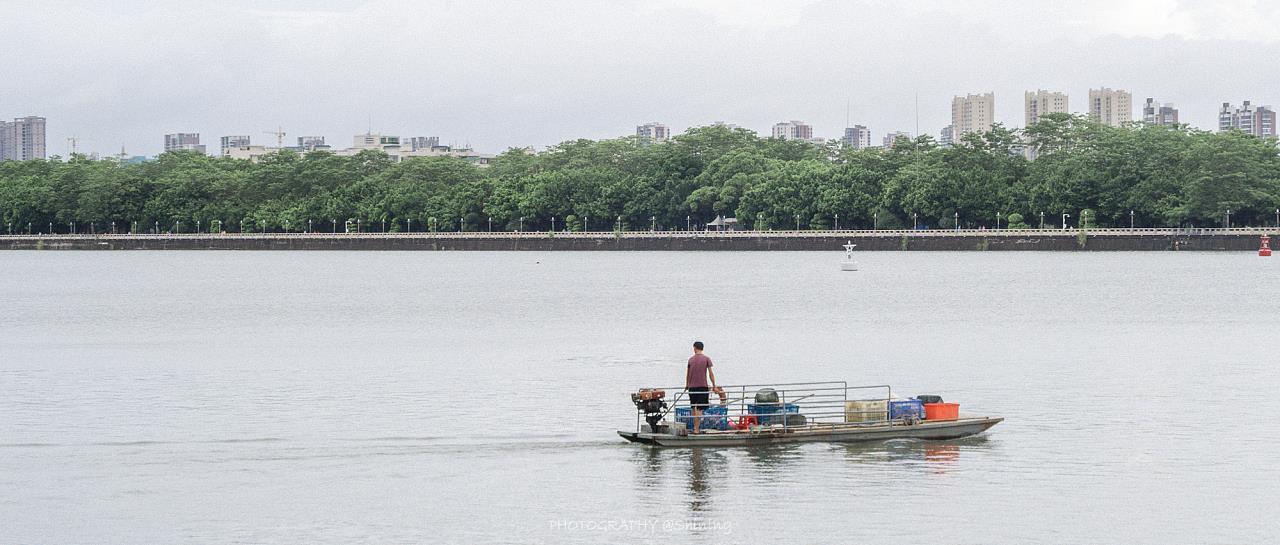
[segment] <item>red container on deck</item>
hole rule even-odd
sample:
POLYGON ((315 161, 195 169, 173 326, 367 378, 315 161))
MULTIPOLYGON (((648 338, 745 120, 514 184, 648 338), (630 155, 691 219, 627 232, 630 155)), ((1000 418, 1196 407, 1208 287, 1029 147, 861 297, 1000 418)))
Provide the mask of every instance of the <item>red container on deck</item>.
POLYGON ((956 420, 959 416, 959 403, 929 403, 924 405, 925 420, 956 420))

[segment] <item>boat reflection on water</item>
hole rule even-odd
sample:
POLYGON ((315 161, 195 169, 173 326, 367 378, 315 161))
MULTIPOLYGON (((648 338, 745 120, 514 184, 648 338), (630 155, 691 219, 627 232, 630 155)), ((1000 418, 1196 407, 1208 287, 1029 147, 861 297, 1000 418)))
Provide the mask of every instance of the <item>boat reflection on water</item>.
MULTIPOLYGON (((691 449, 644 449, 636 452, 633 458, 640 470, 636 472, 637 490, 645 491, 662 490, 674 483, 683 483, 683 492, 687 500, 687 513, 709 512, 712 498, 717 484, 723 484, 734 463, 723 450, 695 448, 691 449)), ((662 496, 653 496, 655 506, 664 505, 669 499, 662 496)))
POLYGON ((965 438, 941 441, 891 440, 876 444, 844 444, 837 446, 844 451, 846 459, 863 463, 919 463, 934 469, 939 473, 943 473, 960 460, 963 450, 988 450, 994 445, 986 435, 965 438))

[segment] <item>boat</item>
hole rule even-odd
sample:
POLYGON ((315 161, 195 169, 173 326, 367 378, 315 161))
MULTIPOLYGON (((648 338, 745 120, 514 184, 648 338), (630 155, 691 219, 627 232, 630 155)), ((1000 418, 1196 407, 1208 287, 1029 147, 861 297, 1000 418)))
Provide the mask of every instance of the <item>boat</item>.
POLYGON ((726 386, 718 390, 720 400, 698 417, 700 433, 691 433, 692 418, 686 390, 672 388, 676 395, 668 402, 665 394, 668 389, 647 388, 631 395, 637 410, 637 422, 635 430, 617 430, 618 435, 630 442, 658 447, 727 447, 816 442, 841 443, 879 441, 895 439, 950 440, 981 434, 1003 421, 1003 417, 950 414, 937 418, 924 418, 927 413, 913 409, 924 404, 918 400, 896 398, 888 385, 849 387, 844 381, 726 386))
POLYGON ((841 271, 858 271, 857 265, 853 258, 852 253, 855 246, 857 245, 848 240, 847 243, 843 246, 846 252, 845 260, 841 264, 841 271))

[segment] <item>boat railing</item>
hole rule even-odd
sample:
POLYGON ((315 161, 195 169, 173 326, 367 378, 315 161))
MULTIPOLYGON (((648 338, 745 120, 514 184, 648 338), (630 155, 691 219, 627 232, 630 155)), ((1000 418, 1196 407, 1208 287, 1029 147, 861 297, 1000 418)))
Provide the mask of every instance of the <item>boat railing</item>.
MULTIPOLYGON (((700 421, 699 427, 704 430, 716 428, 723 418, 731 427, 740 422, 749 424, 754 416, 756 429, 780 429, 784 431, 793 428, 844 425, 850 426, 884 424, 888 420, 887 403, 893 399, 892 388, 887 385, 850 386, 844 381, 726 385, 721 387, 727 396, 722 402, 714 392, 709 392, 708 407, 726 407, 725 414, 701 414, 697 417, 700 421), (774 389, 778 398, 777 403, 756 403, 756 393, 765 388, 774 389), (803 419, 786 415, 803 414, 803 419), (849 402, 884 402, 858 404, 849 402)), ((670 394, 662 418, 673 426, 684 427, 693 418, 690 411, 688 416, 679 414, 692 408, 688 391, 684 387, 662 388, 670 394)), ((646 427, 642 411, 637 410, 637 431, 644 431, 646 427)))

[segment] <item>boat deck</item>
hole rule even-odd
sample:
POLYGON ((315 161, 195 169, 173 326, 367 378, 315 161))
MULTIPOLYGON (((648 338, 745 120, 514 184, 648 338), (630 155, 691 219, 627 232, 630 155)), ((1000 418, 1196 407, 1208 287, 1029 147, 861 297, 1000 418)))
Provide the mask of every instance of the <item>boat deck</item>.
POLYGON ((700 434, 654 433, 642 431, 617 431, 620 436, 632 442, 661 447, 705 447, 740 446, 811 442, 859 442, 906 438, 929 440, 940 440, 960 438, 979 434, 1004 420, 999 417, 971 417, 965 416, 955 420, 905 422, 885 422, 873 424, 857 424, 821 423, 802 426, 769 426, 757 427, 750 430, 708 430, 700 434))

